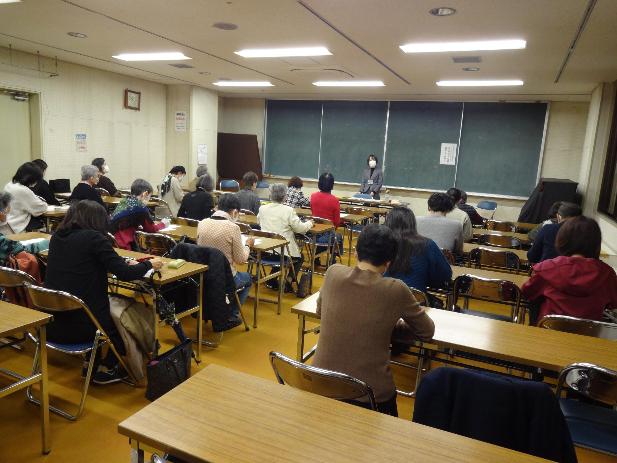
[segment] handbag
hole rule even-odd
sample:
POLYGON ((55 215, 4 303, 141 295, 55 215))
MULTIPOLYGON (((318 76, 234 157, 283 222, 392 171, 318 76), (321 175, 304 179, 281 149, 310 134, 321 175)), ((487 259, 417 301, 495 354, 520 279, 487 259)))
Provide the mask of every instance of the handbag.
POLYGON ((148 400, 153 401, 157 399, 190 377, 191 371, 192 341, 186 338, 183 342, 163 354, 156 357, 147 363, 147 386, 145 396, 148 400))

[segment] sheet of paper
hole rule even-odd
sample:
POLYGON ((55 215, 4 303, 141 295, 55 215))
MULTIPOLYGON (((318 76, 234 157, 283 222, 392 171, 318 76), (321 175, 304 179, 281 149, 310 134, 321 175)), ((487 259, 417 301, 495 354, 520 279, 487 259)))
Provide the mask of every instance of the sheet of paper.
POLYGON ((206 165, 207 163, 207 145, 205 144, 198 144, 197 147, 197 159, 198 165, 206 165))
MULTIPOLYGON (((245 234, 241 235, 243 245, 245 245, 246 246, 249 235, 243 235, 245 234)), ((255 244, 256 245, 261 243, 263 241, 259 238, 255 238, 254 242, 255 244)))
POLYGON ((46 240, 45 238, 37 238, 33 239, 21 241, 19 242, 24 246, 30 245, 34 244, 39 243, 46 240))
POLYGON ((186 132, 187 130, 187 115, 186 111, 176 111, 175 114, 175 131, 178 132, 186 132))
POLYGON ((445 165, 456 165, 457 149, 457 144, 451 143, 442 143, 440 153, 440 164, 445 165))
POLYGON ((340 217, 343 218, 347 217, 349 214, 347 213, 340 213, 340 217))
POLYGON ((75 136, 76 151, 79 152, 87 152, 87 134, 85 133, 76 133, 75 136))
POLYGON ((143 277, 144 278, 149 278, 152 274, 154 271, 154 269, 152 268, 146 272, 143 277))
POLYGON ((175 224, 171 224, 166 227, 160 230, 163 231, 172 231, 178 228, 179 228, 179 226, 175 224))

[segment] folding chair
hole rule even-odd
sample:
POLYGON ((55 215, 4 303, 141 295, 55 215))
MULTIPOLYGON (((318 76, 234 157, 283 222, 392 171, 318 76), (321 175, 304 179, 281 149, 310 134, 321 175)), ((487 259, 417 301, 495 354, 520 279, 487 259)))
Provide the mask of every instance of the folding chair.
POLYGON ((521 241, 516 238, 508 236, 486 234, 478 236, 477 240, 478 244, 491 246, 495 247, 499 247, 515 249, 521 249, 522 245, 521 241))
POLYGON ((96 187, 95 190, 98 191, 101 196, 110 196, 110 193, 104 188, 100 187, 96 187))
POLYGON ((564 368, 560 373, 555 393, 560 402, 561 409, 565 418, 573 441, 576 446, 589 449, 617 457, 617 408, 617 371, 612 370, 588 363, 574 363, 564 368), (595 402, 581 401, 574 398, 561 398, 564 386, 584 397, 595 402))
POLYGON ((502 231, 513 232, 516 230, 516 226, 514 223, 507 221, 487 220, 485 223, 485 227, 487 230, 502 231))
POLYGON ((441 249, 441 251, 444 256, 450 265, 455 265, 456 261, 455 255, 454 254, 451 250, 447 249, 441 249))
MULTIPOLYGON (((322 243, 316 242, 315 249, 315 255, 311 257, 315 258, 320 253, 319 248, 327 250, 327 262, 326 267, 329 267, 331 263, 335 260, 335 258, 331 259, 331 254, 336 256, 337 252, 340 259, 344 251, 339 247, 339 243, 336 238, 336 228, 333 227, 333 231, 329 232, 331 237, 330 242, 326 243, 322 243)), ((324 224, 333 226, 333 222, 330 220, 315 216, 306 216, 306 220, 311 220, 315 223, 320 224, 324 224)))
POLYGON ((495 212, 497 208, 497 203, 494 201, 488 201, 485 200, 478 202, 476 208, 478 212, 483 218, 491 220, 493 219, 495 212))
POLYGON ((158 233, 149 233, 141 231, 136 231, 135 236, 135 241, 141 252, 163 257, 167 256, 175 246, 176 242, 170 237, 166 235, 158 233))
MULTIPOLYGON (((77 412, 73 414, 59 408, 50 405, 49 410, 71 421, 76 421, 81 415, 83 411, 96 356, 97 350, 107 343, 122 367, 130 374, 128 367, 103 329, 86 304, 80 299, 66 292, 48 289, 26 283, 26 289, 35 309, 50 314, 64 313, 79 310, 84 310, 96 329, 93 341, 79 344, 70 344, 47 341, 46 345, 49 349, 69 355, 80 356, 90 352, 90 358, 77 412)), ((36 343, 36 349, 34 357, 33 372, 38 371, 40 346, 37 338, 29 333, 30 338, 36 343)), ((30 402, 40 405, 40 401, 33 396, 30 386, 27 390, 27 397, 30 402)), ((135 382, 135 378, 130 378, 135 382)))
POLYGON ((171 219, 171 223, 173 224, 189 226, 197 227, 199 224, 199 220, 181 217, 175 217, 171 219))
POLYGON ((459 298, 463 298, 464 302, 462 312, 473 315, 504 321, 522 324, 524 323, 525 314, 521 302, 522 296, 519 288, 513 283, 509 281, 501 279, 489 279, 467 274, 457 277, 454 282, 452 294, 452 310, 458 312, 462 311, 457 304, 459 298), (501 304, 510 306, 511 310, 509 316, 474 310, 469 310, 469 299, 473 299, 501 304))
POLYGON ((259 199, 264 200, 269 200, 270 198, 270 185, 267 181, 263 180, 259 180, 257 183, 255 191, 259 199))
POLYGON ((240 190, 240 186, 238 182, 236 180, 230 179, 224 179, 220 181, 219 186, 219 190, 223 191, 224 192, 237 192, 240 190))
MULTIPOLYGON (((6 267, 0 267, 0 288, 4 290, 4 299, 15 304, 30 308, 32 305, 28 298, 25 288, 25 284, 29 284, 36 285, 37 283, 33 277, 27 273, 23 271, 6 267)), ((25 340, 25 336, 18 338, 0 339, 0 347, 4 347, 11 346, 18 350, 24 349, 20 344, 25 340)))
POLYGON ((538 327, 560 331, 587 336, 600 338, 617 341, 617 324, 562 315, 545 315, 538 323, 538 327))
POLYGON ((174 215, 170 207, 166 201, 160 198, 156 199, 157 204, 155 207, 155 218, 159 219, 166 218, 173 218, 174 215))
POLYGON ((520 272, 521 266, 520 258, 513 252, 505 250, 496 250, 481 248, 474 248, 469 254, 469 265, 478 268, 491 268, 508 271, 520 272))
POLYGON ((240 208, 239 213, 251 216, 256 216, 256 215, 253 211, 246 209, 241 209, 240 208))
POLYGON ((314 367, 291 359, 277 352, 271 351, 269 355, 271 365, 279 383, 283 385, 287 384, 291 387, 341 401, 354 400, 368 398, 371 410, 378 410, 372 388, 366 383, 354 377, 341 373, 314 367))

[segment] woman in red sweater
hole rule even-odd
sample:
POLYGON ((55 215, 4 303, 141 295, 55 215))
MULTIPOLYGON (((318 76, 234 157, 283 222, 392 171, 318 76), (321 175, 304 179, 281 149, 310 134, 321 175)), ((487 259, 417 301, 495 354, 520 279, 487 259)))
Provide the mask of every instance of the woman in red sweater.
POLYGON ((546 260, 534 266, 532 276, 521 288, 524 296, 530 301, 539 305, 539 320, 546 315, 563 315, 600 321, 606 308, 617 309, 617 276, 613 268, 599 260, 601 244, 601 231, 596 221, 583 215, 564 222, 557 235, 555 244, 559 257, 546 260))
MULTIPOLYGON (((311 209, 313 216, 331 220, 337 229, 340 225, 340 205, 339 201, 331 192, 334 186, 334 178, 331 173, 325 172, 320 175, 318 182, 318 187, 320 191, 312 194, 310 199, 311 209)), ((332 233, 325 233, 317 237, 317 243, 324 244, 331 242, 332 238, 332 233)), ((343 254, 343 239, 341 234, 336 233, 335 238, 338 244, 338 250, 334 251, 343 254)), ((335 260, 334 255, 332 261, 335 260)))

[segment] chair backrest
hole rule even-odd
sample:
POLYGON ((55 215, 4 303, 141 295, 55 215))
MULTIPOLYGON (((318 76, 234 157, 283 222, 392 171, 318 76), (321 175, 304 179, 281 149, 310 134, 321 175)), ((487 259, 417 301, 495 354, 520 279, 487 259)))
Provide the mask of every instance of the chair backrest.
POLYGON ((520 249, 522 245, 521 241, 514 237, 499 235, 486 234, 478 236, 477 240, 479 244, 497 247, 502 247, 514 249, 520 249))
POLYGON ((118 189, 117 191, 124 197, 129 196, 130 194, 130 189, 118 189))
POLYGON ((256 189, 255 192, 260 200, 269 200, 270 198, 270 185, 267 181, 263 180, 259 180, 256 185, 256 189))
POLYGON ((138 247, 141 251, 146 253, 164 257, 175 247, 176 243, 172 238, 166 235, 158 233, 148 233, 140 231, 136 231, 135 236, 135 241, 138 247))
POLYGON ((372 197, 370 194, 360 193, 356 193, 351 197, 361 199, 372 199, 372 197))
POLYGON ((222 179, 219 184, 219 188, 221 191, 228 192, 237 192, 240 190, 240 186, 238 182, 236 180, 230 179, 222 179))
POLYGON ((507 221, 487 220, 485 224, 485 228, 489 230, 502 231, 514 232, 516 230, 516 226, 514 223, 507 221))
POLYGON ((181 217, 175 217, 170 220, 174 224, 189 226, 197 227, 199 224, 199 220, 181 217))
POLYGON ((98 191, 101 196, 110 196, 110 194, 105 188, 99 187, 95 187, 96 191, 98 191))
POLYGON ((523 323, 524 319, 521 309, 521 291, 515 284, 507 280, 483 278, 475 275, 466 274, 457 277, 454 282, 452 294, 452 302, 454 311, 459 298, 465 298, 493 302, 512 306, 511 315, 511 321, 515 323, 523 323))
POLYGON ((456 261, 455 257, 452 251, 448 249, 441 249, 441 251, 444 256, 450 265, 455 265, 456 261))
POLYGON ((53 179, 49 181, 50 189, 55 193, 71 193, 70 180, 68 179, 53 179))
POLYGON ((164 200, 160 198, 152 199, 152 200, 157 202, 155 209, 155 215, 157 219, 165 218, 169 218, 174 216, 173 212, 170 207, 168 203, 164 200))
POLYGON ((90 318, 94 323, 97 328, 100 328, 98 321, 94 317, 85 303, 79 298, 67 292, 50 289, 28 283, 25 286, 31 299, 34 308, 40 311, 53 314, 55 313, 66 312, 77 310, 85 310, 90 318))
POLYGON ((555 394, 559 397, 564 385, 594 400, 613 406, 617 406, 617 371, 612 370, 588 363, 574 363, 564 368, 560 373, 555 394))
POLYGON ((482 268, 486 267, 520 271, 520 258, 513 252, 505 250, 496 250, 481 248, 474 248, 469 254, 469 262, 478 268, 482 268))
POLYGON ((250 226, 250 225, 240 222, 236 222, 236 224, 240 229, 242 234, 250 234, 254 231, 253 230, 250 226))
POLYGON ((23 271, 6 267, 0 267, 0 287, 5 288, 12 288, 23 287, 26 283, 30 284, 35 285, 37 284, 36 280, 30 275, 23 271))
POLYGON ((413 287, 409 287, 414 297, 418 303, 423 306, 428 306, 430 305, 429 300, 427 294, 423 291, 413 287))
POLYGON ((115 237, 113 234, 108 232, 107 235, 111 243, 113 248, 119 248, 119 246, 115 237))
POLYGON ((483 200, 479 202, 478 203, 476 207, 482 209, 495 211, 497 207, 497 202, 493 201, 483 200))
POLYGON ((259 189, 269 189, 270 185, 267 181, 263 180, 259 180, 256 185, 256 188, 259 189))
POLYGON ((376 411, 376 404, 372 388, 364 382, 351 376, 341 373, 318 368, 295 361, 277 352, 270 352, 269 356, 271 364, 279 384, 287 384, 295 388, 338 400, 355 400, 367 398, 372 409, 376 411))
POLYGON ((589 336, 617 341, 617 324, 568 316, 560 315, 546 315, 539 321, 538 326, 542 328, 589 336))
POLYGON ((305 219, 308 220, 312 220, 314 223, 319 224, 333 225, 333 223, 331 220, 315 216, 305 216, 305 219))
POLYGON ((262 230, 251 229, 251 230, 250 234, 256 237, 260 237, 285 240, 287 239, 280 234, 272 232, 270 232, 262 230))
POLYGON ((239 213, 252 216, 256 216, 256 215, 253 211, 246 209, 241 209, 240 208, 239 213))

